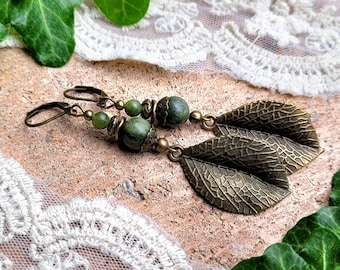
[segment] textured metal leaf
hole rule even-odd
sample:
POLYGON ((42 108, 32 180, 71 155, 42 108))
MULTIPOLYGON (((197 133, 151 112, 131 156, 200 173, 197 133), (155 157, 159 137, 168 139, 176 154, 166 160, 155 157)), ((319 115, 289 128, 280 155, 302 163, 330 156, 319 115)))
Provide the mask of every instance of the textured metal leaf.
POLYGON ((315 148, 305 145, 296 142, 290 139, 280 135, 263 132, 230 126, 224 125, 216 125, 214 132, 216 136, 230 135, 242 138, 251 138, 252 140, 256 140, 261 141, 269 146, 276 151, 281 158, 283 166, 284 166, 288 175, 291 174, 307 164, 318 156, 322 151, 320 148, 315 148))
POLYGON ((285 166, 282 165, 282 161, 276 150, 260 140, 255 140, 251 138, 236 136, 230 134, 225 136, 216 137, 196 145, 183 149, 180 163, 186 176, 193 187, 198 193, 212 204, 223 209, 234 213, 253 214, 265 209, 271 206, 282 199, 289 193, 285 166))
POLYGON ((272 101, 257 101, 240 107, 232 111, 222 115, 216 118, 216 123, 221 124, 225 124, 232 126, 278 134, 289 138, 298 143, 319 149, 319 144, 316 132, 313 127, 308 113, 298 108, 294 105, 272 101))
POLYGON ((257 177, 238 170, 207 162, 187 156, 183 156, 180 161, 185 174, 195 191, 213 205, 232 213, 251 214, 255 214, 270 207, 278 202, 288 195, 289 190, 275 186, 263 181, 257 177))
POLYGON ((319 155, 322 151, 319 146, 317 135, 311 123, 310 117, 307 113, 293 105, 271 101, 258 101, 243 106, 216 118, 213 131, 216 137, 196 145, 183 149, 179 160, 186 176, 193 187, 199 194, 212 204, 223 209, 234 213, 255 214, 273 205, 285 197, 289 192, 287 176, 307 164, 319 155))
POLYGON ((234 168, 256 176, 264 181, 279 187, 287 189, 288 187, 288 182, 285 168, 282 164, 281 158, 275 150, 266 144, 259 140, 255 140, 252 138, 241 137, 230 134, 231 135, 225 136, 215 137, 196 145, 184 149, 182 155, 213 163, 217 165, 221 165, 230 168, 234 168))

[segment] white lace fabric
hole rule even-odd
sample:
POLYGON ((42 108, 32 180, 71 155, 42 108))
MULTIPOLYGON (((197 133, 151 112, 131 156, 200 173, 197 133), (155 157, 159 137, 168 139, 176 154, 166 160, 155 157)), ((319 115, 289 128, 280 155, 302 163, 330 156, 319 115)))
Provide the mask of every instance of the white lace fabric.
POLYGON ((339 4, 334 1, 311 1, 279 0, 275 1, 261 0, 252 1, 246 0, 237 1, 225 0, 188 1, 178 0, 171 1, 161 0, 153 0, 150 5, 147 16, 135 26, 122 28, 116 27, 106 21, 90 2, 86 2, 77 10, 75 27, 77 44, 76 51, 82 57, 89 60, 109 60, 119 58, 133 59, 152 63, 173 71, 183 70, 193 72, 201 72, 208 69, 218 72, 225 72, 237 79, 246 81, 256 86, 269 88, 285 93, 310 96, 331 94, 339 92, 340 72, 340 31, 339 4))
MULTIPOLYGON (((87 60, 96 61, 112 60, 118 58, 138 60, 158 65, 172 71, 202 72, 208 70, 227 73, 236 79, 246 81, 255 86, 268 88, 295 95, 315 96, 319 95, 328 96, 340 93, 340 2, 335 0, 203 0, 199 1, 179 0, 151 0, 147 15, 136 25, 129 27, 117 27, 107 21, 96 8, 92 0, 87 0, 75 11, 75 34, 77 54, 87 60)), ((18 43, 10 36, 0 46, 12 46, 18 43)))
POLYGON ((46 187, 33 182, 32 178, 27 174, 15 160, 0 156, 0 269, 4 270, 17 269, 54 269, 115 269, 120 270, 127 269, 192 269, 185 253, 172 239, 153 222, 116 203, 111 203, 103 198, 88 200, 76 198, 64 203, 59 197, 54 197, 46 191, 46 187), (44 196, 36 190, 35 186, 45 192, 44 196))

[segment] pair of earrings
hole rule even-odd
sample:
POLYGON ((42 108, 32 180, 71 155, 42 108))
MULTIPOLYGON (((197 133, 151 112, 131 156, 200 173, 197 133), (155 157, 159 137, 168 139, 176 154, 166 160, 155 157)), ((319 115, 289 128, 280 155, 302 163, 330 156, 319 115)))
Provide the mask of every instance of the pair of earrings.
POLYGON ((260 101, 252 102, 219 116, 215 116, 211 114, 204 115, 199 111, 190 111, 187 102, 179 97, 165 97, 158 101, 147 99, 141 103, 135 99, 125 102, 121 100, 115 101, 103 91, 94 87, 78 86, 64 92, 65 97, 72 99, 95 102, 102 109, 114 108, 120 111, 124 110, 128 117, 117 115, 109 117, 107 113, 100 111, 96 113, 90 110, 85 110, 77 104, 71 105, 64 102, 53 102, 44 104, 27 113, 25 121, 26 125, 31 127, 40 126, 64 115, 79 117, 91 122, 96 129, 107 129, 108 134, 114 138, 122 148, 136 152, 145 151, 166 152, 171 161, 179 162, 185 174, 191 185, 198 194, 213 205, 233 213, 255 214, 272 206, 281 200, 289 194, 289 186, 287 176, 304 166, 317 157, 322 151, 319 145, 318 139, 308 114, 294 105, 272 101, 260 101), (170 128, 175 128, 188 121, 200 124, 202 128, 213 132, 215 137, 193 146, 185 148, 179 145, 170 146, 166 138, 157 138, 154 123, 170 128), (34 123, 33 118, 42 113, 56 109, 60 112, 47 119, 34 123))

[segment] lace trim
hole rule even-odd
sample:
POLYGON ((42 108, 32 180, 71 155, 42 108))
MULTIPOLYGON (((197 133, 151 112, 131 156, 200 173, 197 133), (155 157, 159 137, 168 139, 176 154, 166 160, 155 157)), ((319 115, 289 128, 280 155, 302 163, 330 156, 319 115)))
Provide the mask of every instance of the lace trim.
POLYGON ((8 270, 12 269, 13 265, 12 261, 7 258, 4 254, 0 252, 0 269, 4 270, 8 270))
MULTIPOLYGON (((95 199, 90 201, 78 198, 61 205, 54 205, 42 210, 41 205, 42 196, 33 187, 33 181, 25 172, 15 160, 3 158, 0 154, 0 211, 1 220, 0 243, 10 242, 14 235, 22 235, 30 238, 29 248, 31 261, 37 264, 30 269, 72 269, 79 267, 90 269, 90 261, 78 252, 77 249, 93 248, 114 259, 118 259, 129 269, 192 269, 188 263, 185 252, 170 240, 155 224, 120 205, 113 205, 104 199, 95 199)), ((11 269, 15 262, 9 260, 5 252, 0 254, 0 269, 11 269)))
POLYGON ((0 156, 0 213, 0 242, 2 243, 10 241, 16 233, 17 234, 23 235, 27 234, 34 221, 34 213, 36 213, 40 210, 41 204, 41 195, 34 190, 33 181, 27 175, 18 165, 15 161, 10 159, 6 161, 0 156))
MULTIPOLYGON (((237 79, 244 80, 256 86, 265 87, 287 93, 311 96, 333 94, 339 94, 340 70, 340 2, 328 0, 319 1, 305 0, 300 1, 286 0, 269 1, 265 0, 242 0, 238 1, 228 0, 206 0, 197 2, 182 0, 152 0, 146 17, 137 24, 130 27, 117 27, 109 23, 97 10, 92 1, 87 0, 75 11, 75 29, 76 51, 83 59, 98 61, 122 58, 148 62, 172 71, 184 70, 198 73, 206 69, 228 73, 237 79)), ((16 45, 12 36, 0 44, 0 46, 16 45)))
POLYGON ((263 0, 251 1, 233 1, 217 0, 203 1, 207 4, 197 4, 193 2, 179 1, 154 0, 145 19, 133 27, 126 27, 121 30, 108 24, 95 9, 89 0, 76 13, 77 53, 87 60, 107 60, 119 58, 129 58, 156 64, 172 71, 211 68, 217 71, 227 72, 235 78, 247 81, 256 86, 268 88, 291 94, 312 96, 340 91, 337 86, 340 80, 340 20, 335 6, 325 4, 317 13, 313 1, 304 0, 299 2, 286 0, 270 1, 263 0), (207 67, 209 56, 213 57, 212 66, 207 67), (241 12, 247 12, 251 15, 241 17, 241 12), (299 44, 304 41, 303 49, 299 44))
POLYGON ((265 86, 273 90, 279 89, 284 93, 288 93, 298 95, 314 96, 323 93, 331 92, 338 87, 340 80, 340 57, 339 50, 334 50, 320 56, 298 57, 282 55, 278 55, 254 45, 240 33, 238 26, 233 23, 225 23, 217 33, 214 38, 216 46, 224 49, 216 50, 215 62, 225 70, 229 70, 233 77, 252 82, 252 84, 260 87, 265 86))
MULTIPOLYGON (((185 260, 186 256, 184 252, 172 244, 153 227, 146 219, 142 219, 122 206, 113 206, 103 199, 96 199, 89 202, 82 199, 73 199, 67 205, 57 206, 52 206, 38 216, 37 225, 32 227, 31 236, 33 240, 31 253, 33 258, 38 261, 61 260, 55 255, 63 251, 79 247, 88 247, 95 248, 107 255, 120 258, 126 264, 132 267, 132 269, 172 269, 178 266, 177 262, 185 265, 185 260)), ((70 257, 75 258, 79 261, 80 256, 73 252, 70 257)))
MULTIPOLYGON (((154 13, 159 14, 160 17, 155 21, 155 31, 161 33, 177 33, 175 37, 163 37, 159 39, 152 39, 128 36, 113 32, 109 29, 106 29, 98 18, 104 19, 100 14, 93 11, 86 5, 82 5, 77 11, 75 17, 76 19, 75 24, 76 51, 83 59, 100 61, 121 58, 132 59, 157 64, 161 66, 169 68, 205 60, 209 50, 207 44, 208 40, 211 40, 211 34, 204 28, 202 24, 191 20, 191 17, 177 16, 170 18, 171 12, 162 12, 154 6, 151 6, 149 13, 142 25, 137 26, 140 29, 149 26, 148 18, 154 13)), ((123 32, 129 32, 135 29, 124 27, 123 32)))

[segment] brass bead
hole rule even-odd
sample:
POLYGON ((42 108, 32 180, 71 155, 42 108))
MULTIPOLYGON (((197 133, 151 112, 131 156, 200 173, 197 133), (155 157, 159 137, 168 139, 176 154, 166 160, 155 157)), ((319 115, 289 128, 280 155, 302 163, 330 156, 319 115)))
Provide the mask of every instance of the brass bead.
POLYGON ((142 106, 142 110, 141 114, 142 118, 147 119, 151 117, 154 118, 152 117, 153 113, 153 110, 155 102, 156 101, 152 100, 147 99, 143 101, 142 106))
POLYGON ((168 141, 164 138, 160 138, 157 140, 156 151, 162 153, 166 151, 169 147, 169 145, 168 141))
POLYGON ((115 102, 115 107, 119 110, 123 110, 125 105, 124 106, 124 101, 120 100, 119 100, 115 102))
POLYGON ((83 116, 85 120, 90 121, 92 120, 93 115, 93 111, 89 110, 87 110, 85 111, 83 116))
POLYGON ((203 116, 201 112, 196 110, 197 111, 192 111, 189 118, 190 120, 190 122, 200 122, 202 120, 203 116))
POLYGON ((118 141, 119 140, 119 136, 120 130, 123 126, 126 120, 127 119, 123 116, 113 116, 112 118, 111 116, 110 122, 107 128, 108 134, 113 137, 114 141, 118 141))

